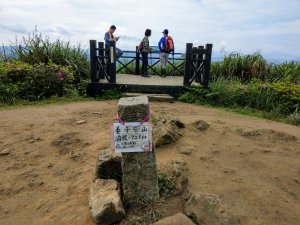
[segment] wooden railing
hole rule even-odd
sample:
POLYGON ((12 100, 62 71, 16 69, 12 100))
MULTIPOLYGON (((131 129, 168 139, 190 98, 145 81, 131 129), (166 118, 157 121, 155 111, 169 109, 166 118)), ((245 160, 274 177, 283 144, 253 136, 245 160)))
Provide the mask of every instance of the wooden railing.
MULTIPOLYGON (((109 83, 116 83, 116 73, 125 68, 131 73, 136 75, 140 74, 140 65, 141 57, 136 46, 136 51, 122 51, 126 54, 132 54, 132 56, 125 55, 120 57, 123 59, 129 59, 128 63, 117 59, 116 60, 115 42, 111 41, 108 45, 98 41, 98 47, 96 40, 90 40, 90 50, 91 72, 91 83, 99 82, 99 79, 107 79, 109 83), (134 71, 128 66, 135 61, 134 71), (116 71, 116 63, 119 63, 120 67, 116 71)), ((199 83, 205 87, 208 87, 212 50, 212 44, 206 44, 205 49, 204 46, 193 47, 193 43, 187 43, 186 48, 185 59, 177 57, 172 59, 181 62, 177 65, 169 59, 167 64, 170 64, 172 68, 166 75, 168 75, 176 71, 183 74, 183 86, 190 86, 194 82, 199 83), (184 71, 179 70, 184 64, 184 71)), ((155 74, 160 75, 154 66, 156 66, 160 61, 160 57, 150 56, 147 60, 158 60, 147 67, 148 70, 152 70, 155 74)), ((184 55, 181 53, 176 53, 173 55, 184 55)), ((155 54, 159 54, 159 52, 151 52, 155 54)))

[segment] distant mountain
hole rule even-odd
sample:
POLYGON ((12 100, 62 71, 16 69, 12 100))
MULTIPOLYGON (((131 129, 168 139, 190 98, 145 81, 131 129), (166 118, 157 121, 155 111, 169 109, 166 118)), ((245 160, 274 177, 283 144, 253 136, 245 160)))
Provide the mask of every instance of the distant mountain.
POLYGON ((12 51, 11 53, 11 47, 9 46, 0 46, 0 53, 3 54, 5 53, 7 57, 8 56, 11 55, 12 51))
MULTIPOLYGON (((282 63, 294 61, 300 62, 300 56, 298 56, 298 57, 283 53, 275 52, 269 52, 267 53, 261 53, 262 56, 270 63, 280 64, 282 63)), ((224 53, 216 52, 218 51, 213 51, 212 54, 212 61, 214 62, 223 61, 224 57, 224 53)), ((252 53, 242 53, 243 55, 250 54, 254 54, 252 53)), ((228 56, 231 53, 227 53, 228 56)))
MULTIPOLYGON (((276 52, 269 52, 265 53, 261 53, 262 55, 268 62, 273 63, 279 64, 287 62, 295 61, 300 62, 300 55, 298 56, 293 56, 288 54, 276 52)), ((216 62, 223 61, 225 53, 223 51, 222 53, 218 51, 213 51, 212 54, 212 62, 216 62)), ((0 53, 5 53, 8 57, 11 53, 11 47, 9 46, 0 46, 0 53)), ((135 56, 135 53, 124 53, 123 57, 124 56, 135 56)), ((183 54, 181 55, 175 55, 175 58, 184 58, 184 52, 180 52, 183 54)), ((148 57, 159 57, 158 53, 153 53, 148 57)), ((158 51, 158 49, 155 49, 155 51, 158 51)), ((153 48, 157 46, 152 46, 153 48)), ((229 54, 231 53, 227 53, 227 55, 229 54)), ((243 53, 241 54, 245 54, 247 53, 243 53)), ((88 51, 90 50, 88 49, 87 49, 88 51)))
POLYGON ((286 62, 295 61, 300 62, 300 55, 298 56, 293 56, 288 54, 276 52, 270 52, 266 53, 262 53, 263 57, 269 61, 269 62, 279 64, 286 62))

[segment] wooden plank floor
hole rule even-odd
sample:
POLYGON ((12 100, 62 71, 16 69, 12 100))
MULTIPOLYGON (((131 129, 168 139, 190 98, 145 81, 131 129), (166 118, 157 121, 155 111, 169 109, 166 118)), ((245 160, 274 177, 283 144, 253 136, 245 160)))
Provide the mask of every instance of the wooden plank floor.
MULTIPOLYGON (((144 85, 148 85, 167 86, 183 86, 183 77, 181 76, 168 76, 165 78, 163 78, 157 75, 153 75, 149 78, 145 77, 141 77, 140 75, 120 74, 117 74, 116 79, 116 83, 119 84, 127 84, 144 85)), ((100 79, 99 83, 108 83, 106 79, 100 79)))

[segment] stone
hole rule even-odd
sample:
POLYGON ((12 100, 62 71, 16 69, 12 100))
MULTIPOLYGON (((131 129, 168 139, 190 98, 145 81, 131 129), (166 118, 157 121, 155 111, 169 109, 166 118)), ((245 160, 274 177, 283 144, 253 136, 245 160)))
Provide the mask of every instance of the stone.
POLYGON ((185 124, 178 119, 173 119, 170 121, 170 125, 171 124, 179 128, 185 128, 185 124))
POLYGON ((77 119, 76 124, 82 124, 86 122, 85 120, 78 120, 77 119))
POLYGON ((131 216, 128 216, 123 220, 122 221, 119 225, 143 225, 146 223, 143 223, 144 219, 140 217, 136 216, 135 216, 129 215, 131 216))
POLYGON ((195 224, 200 225, 239 225, 238 220, 235 215, 226 208, 221 201, 216 195, 204 193, 192 193, 189 198, 184 207, 185 214, 192 219, 195 224))
POLYGON ((174 215, 169 217, 164 218, 155 223, 151 224, 154 225, 195 225, 187 216, 182 213, 178 213, 174 215))
POLYGON ((149 112, 149 105, 148 98, 145 96, 140 96, 138 97, 134 97, 122 98, 119 100, 118 107, 118 113, 122 120, 128 122, 140 122, 144 120, 148 114, 149 112))
POLYGON ((110 225, 118 222, 122 220, 126 215, 123 204, 121 200, 120 194, 118 188, 118 183, 114 180, 106 180, 96 179, 93 184, 90 190, 89 201, 89 205, 92 217, 94 221, 97 225, 110 225))
POLYGON ((190 149, 184 148, 180 148, 179 151, 180 154, 189 155, 191 154, 192 150, 190 149))
POLYGON ((178 140, 181 136, 180 132, 179 132, 177 127, 170 124, 164 123, 158 123, 157 126, 154 127, 154 138, 155 146, 158 147, 160 146, 169 144, 174 142, 178 140))
POLYGON ((95 170, 96 178, 103 179, 113 179, 117 181, 121 182, 122 178, 122 170, 121 166, 122 160, 122 155, 118 153, 112 153, 111 149, 109 148, 107 149, 101 150, 97 159, 96 164, 95 170))
MULTIPOLYGON (((157 166, 156 157, 154 149, 149 152, 144 152, 122 153, 122 169, 123 201, 126 206, 137 206, 146 202, 156 202, 159 198, 158 177, 157 170, 157 166)), ((119 116, 123 121, 128 122, 139 122, 143 121, 149 117, 149 102, 147 96, 141 96, 137 97, 121 98, 118 104, 118 112, 119 116)))
POLYGON ((172 162, 172 176, 174 183, 174 189, 173 193, 174 195, 179 194, 189 194, 188 185, 188 173, 185 161, 179 158, 180 159, 174 159, 172 162))
POLYGON ((10 150, 9 149, 5 149, 0 152, 0 156, 2 156, 10 154, 10 150))
POLYGON ((196 121, 192 124, 194 128, 195 128, 200 131, 204 131, 208 129, 209 125, 208 123, 203 120, 198 120, 196 121))

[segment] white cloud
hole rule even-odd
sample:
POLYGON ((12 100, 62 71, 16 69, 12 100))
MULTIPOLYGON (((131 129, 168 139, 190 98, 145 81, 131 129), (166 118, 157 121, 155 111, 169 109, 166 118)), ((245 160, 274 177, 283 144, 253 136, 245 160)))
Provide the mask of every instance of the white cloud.
POLYGON ((177 51, 184 51, 186 42, 192 42, 196 45, 203 45, 213 42, 215 51, 220 51, 226 49, 226 52, 235 51, 253 52, 258 49, 268 52, 277 50, 294 55, 299 55, 300 49, 300 0, 245 0, 241 1, 233 0, 176 0, 168 1, 154 0, 150 2, 145 0, 113 0, 107 1, 91 0, 87 1, 81 0, 0 0, 0 43, 7 43, 17 35, 24 35, 33 30, 36 24, 43 35, 48 35, 52 38, 62 37, 61 39, 70 40, 75 43, 80 42, 87 46, 89 39, 103 40, 103 36, 111 24, 117 25, 116 35, 123 37, 118 41, 118 46, 124 49, 133 49, 142 37, 146 28, 152 29, 152 36, 149 44, 156 45, 163 29, 168 28, 175 42, 177 51))

